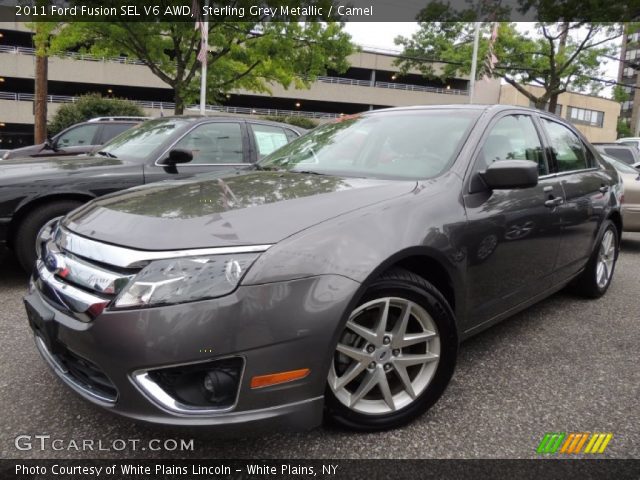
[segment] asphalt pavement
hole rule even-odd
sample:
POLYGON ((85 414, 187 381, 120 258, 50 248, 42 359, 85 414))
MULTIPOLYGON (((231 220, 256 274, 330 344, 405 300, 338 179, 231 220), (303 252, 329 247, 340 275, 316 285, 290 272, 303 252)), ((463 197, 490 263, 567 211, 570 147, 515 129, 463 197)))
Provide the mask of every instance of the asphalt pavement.
POLYGON ((602 458, 640 458, 640 301, 640 234, 625 234, 612 286, 604 298, 592 302, 561 292, 462 344, 457 370, 443 398, 425 415, 405 428, 383 433, 357 434, 325 426, 307 433, 281 433, 229 440, 215 437, 210 432, 163 428, 134 422, 106 412, 82 400, 57 380, 40 358, 33 343, 21 299, 28 280, 8 253, 0 251, 0 458, 258 458, 536 458, 536 447, 546 432, 609 432, 614 434, 602 458), (193 440, 193 451, 150 450, 150 445, 157 447, 169 438, 168 448, 174 448, 173 440, 193 440), (93 450, 79 448, 83 440, 93 440, 93 450), (53 450, 50 441, 60 439, 53 450), (35 435, 50 435, 41 441, 35 435), (122 440, 128 444, 121 452, 122 440))

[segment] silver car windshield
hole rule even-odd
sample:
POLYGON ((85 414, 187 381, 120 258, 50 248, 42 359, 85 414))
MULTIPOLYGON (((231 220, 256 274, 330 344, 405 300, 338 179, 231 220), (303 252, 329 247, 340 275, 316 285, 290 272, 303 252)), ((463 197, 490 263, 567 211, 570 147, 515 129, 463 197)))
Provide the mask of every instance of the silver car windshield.
POLYGON ((435 109, 429 110, 401 111, 346 119, 322 126, 281 148, 260 162, 258 168, 272 170, 377 178, 406 179, 422 179, 437 176, 449 167, 473 123, 480 114, 479 110, 435 109))
POLYGON ((110 157, 133 159, 145 159, 157 148, 188 123, 189 121, 172 118, 170 119, 159 119, 147 121, 136 126, 126 131, 99 148, 100 153, 110 157))

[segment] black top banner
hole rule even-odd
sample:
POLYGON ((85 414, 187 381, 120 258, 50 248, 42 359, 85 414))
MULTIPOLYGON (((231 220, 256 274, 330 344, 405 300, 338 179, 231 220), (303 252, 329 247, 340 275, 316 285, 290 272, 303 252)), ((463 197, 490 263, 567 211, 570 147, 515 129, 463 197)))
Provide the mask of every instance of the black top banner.
POLYGON ((104 0, 100 1, 20 0, 9 1, 0 0, 0 22, 63 22, 84 21, 107 22, 193 22, 198 16, 207 17, 209 21, 232 22, 334 21, 353 22, 475 21, 551 21, 628 22, 640 19, 640 0, 607 1, 603 0, 374 0, 309 0, 305 1, 285 0, 228 0, 104 0))

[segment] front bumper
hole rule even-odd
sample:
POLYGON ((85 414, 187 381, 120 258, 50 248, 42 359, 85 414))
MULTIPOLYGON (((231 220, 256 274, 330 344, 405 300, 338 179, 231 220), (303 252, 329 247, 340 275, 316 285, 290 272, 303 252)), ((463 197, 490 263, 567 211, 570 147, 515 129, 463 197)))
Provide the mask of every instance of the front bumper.
POLYGON ((311 429, 321 422, 326 376, 336 333, 359 284, 342 276, 318 276, 285 282, 240 287, 232 294, 216 299, 178 305, 136 310, 106 310, 90 322, 82 322, 54 307, 40 292, 33 281, 25 301, 39 351, 58 377, 88 401, 122 415, 147 422, 175 425, 206 425, 235 433, 265 428, 291 429, 311 429), (241 355, 245 361, 236 402, 232 409, 208 414, 187 414, 170 411, 148 395, 134 379, 134 372, 241 355), (105 398, 78 382, 56 362, 56 352, 60 347, 96 366, 112 383, 118 393, 111 398, 105 398), (310 374, 303 379, 266 388, 252 389, 250 384, 252 377, 302 368, 310 368, 310 374), (59 346, 49 351, 49 344, 59 346))

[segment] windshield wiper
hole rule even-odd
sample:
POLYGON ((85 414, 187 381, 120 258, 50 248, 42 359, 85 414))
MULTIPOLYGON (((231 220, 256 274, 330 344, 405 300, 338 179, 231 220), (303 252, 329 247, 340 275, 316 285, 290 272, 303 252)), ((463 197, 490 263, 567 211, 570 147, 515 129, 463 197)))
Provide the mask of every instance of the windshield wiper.
POLYGON ((107 157, 112 158, 117 158, 117 156, 109 152, 105 151, 98 151, 97 154, 107 157))

